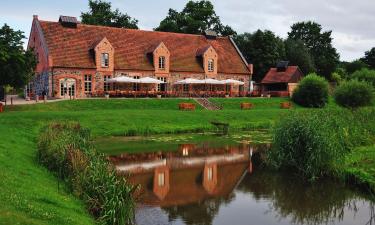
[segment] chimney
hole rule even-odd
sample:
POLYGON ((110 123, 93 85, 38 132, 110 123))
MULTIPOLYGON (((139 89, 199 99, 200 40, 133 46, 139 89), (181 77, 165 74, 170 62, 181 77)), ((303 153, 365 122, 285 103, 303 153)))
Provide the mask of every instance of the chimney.
POLYGON ((286 71, 288 67, 289 61, 279 61, 281 62, 277 63, 277 72, 284 72, 286 71))
POLYGON ((66 16, 60 16, 59 18, 59 22, 62 26, 72 28, 77 28, 78 21, 76 17, 66 16))
POLYGON ((38 20, 38 15, 33 15, 33 20, 38 20))
POLYGON ((208 39, 210 39, 215 40, 217 37, 217 33, 215 31, 211 30, 206 30, 204 33, 205 37, 208 39))

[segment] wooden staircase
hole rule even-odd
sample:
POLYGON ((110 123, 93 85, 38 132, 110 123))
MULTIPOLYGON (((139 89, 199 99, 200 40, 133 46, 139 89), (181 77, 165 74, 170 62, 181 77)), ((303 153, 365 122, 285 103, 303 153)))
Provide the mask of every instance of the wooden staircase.
POLYGON ((208 100, 210 99, 202 97, 198 97, 193 99, 195 100, 195 101, 204 108, 208 110, 222 110, 222 106, 216 104, 208 100))

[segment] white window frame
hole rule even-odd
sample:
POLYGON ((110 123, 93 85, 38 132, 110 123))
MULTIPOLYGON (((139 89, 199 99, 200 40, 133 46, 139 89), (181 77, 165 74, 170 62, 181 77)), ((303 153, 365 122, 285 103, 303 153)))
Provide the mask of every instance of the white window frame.
MULTIPOLYGON (((168 85, 165 83, 167 82, 167 78, 165 77, 157 77, 157 79, 164 82, 163 85, 168 85)), ((160 92, 161 90, 161 85, 163 84, 158 84, 157 87, 157 91, 160 92)), ((165 90, 167 87, 165 86, 165 90)))
POLYGON ((106 92, 110 90, 110 83, 105 82, 110 79, 111 79, 111 75, 104 75, 103 79, 104 77, 104 83, 103 90, 106 92))
POLYGON ((87 93, 91 93, 92 91, 92 75, 88 74, 84 75, 84 92, 87 93))
POLYGON ((165 65, 166 57, 164 56, 159 56, 158 61, 159 70, 165 70, 165 65))
POLYGON ((208 71, 210 72, 214 72, 214 59, 208 59, 208 71))
POLYGON ((213 180, 213 168, 212 167, 208 167, 207 172, 207 180, 209 181, 213 180))
POLYGON ((101 56, 101 65, 104 69, 105 68, 109 67, 109 53, 102 53, 101 56))
POLYGON ((163 172, 164 173, 159 173, 158 176, 158 186, 161 187, 165 186, 165 173, 163 172))

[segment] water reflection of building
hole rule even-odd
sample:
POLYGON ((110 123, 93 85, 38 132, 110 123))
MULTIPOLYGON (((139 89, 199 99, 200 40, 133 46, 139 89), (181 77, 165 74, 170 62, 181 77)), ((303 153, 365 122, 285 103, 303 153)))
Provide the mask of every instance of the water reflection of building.
POLYGON ((236 146, 227 146, 215 148, 190 144, 179 145, 179 150, 174 152, 161 153, 133 154, 125 154, 115 157, 111 157, 112 162, 116 165, 117 170, 121 173, 130 174, 129 180, 132 184, 141 184, 141 190, 140 201, 145 204, 150 205, 159 205, 163 207, 201 202, 206 199, 214 197, 224 196, 228 196, 246 173, 252 172, 252 164, 250 158, 253 151, 258 151, 255 147, 247 144, 243 144, 236 146))

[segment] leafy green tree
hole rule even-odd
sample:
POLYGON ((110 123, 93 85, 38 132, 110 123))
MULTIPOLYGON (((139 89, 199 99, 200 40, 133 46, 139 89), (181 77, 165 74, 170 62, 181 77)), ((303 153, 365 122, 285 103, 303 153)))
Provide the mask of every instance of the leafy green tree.
POLYGON ((5 23, 1 29, 0 27, 0 86, 8 85, 17 88, 21 87, 26 84, 34 73, 34 71, 36 64, 36 59, 34 53, 32 49, 25 51, 23 48, 23 41, 21 40, 25 38, 22 31, 15 31, 5 23))
POLYGON ((375 69, 375 47, 372 48, 372 49, 366 52, 365 51, 365 56, 362 60, 372 69, 375 69))
POLYGON ((254 67, 254 81, 260 82, 264 77, 270 68, 276 66, 277 62, 285 58, 285 48, 283 40, 277 36, 272 32, 268 30, 263 31, 259 30, 253 33, 245 33, 234 37, 235 42, 243 54, 247 61, 253 63, 254 67))
POLYGON ((350 74, 354 73, 356 71, 360 70, 364 68, 366 68, 369 66, 366 63, 359 59, 357 60, 353 60, 355 61, 345 63, 345 67, 346 71, 350 74))
POLYGON ((90 8, 89 12, 82 12, 81 15, 82 23, 86 24, 107 26, 123 28, 138 29, 137 22, 138 24, 138 20, 131 18, 129 15, 121 13, 118 8, 112 11, 111 7, 111 3, 100 0, 89 0, 89 8, 90 8))
POLYGON ((329 79, 331 78, 331 75, 335 70, 339 62, 339 55, 336 50, 332 45, 332 36, 331 38, 332 31, 327 31, 323 32, 320 24, 314 22, 308 21, 310 22, 302 22, 296 23, 291 26, 291 32, 287 33, 289 38, 295 40, 302 40, 307 48, 308 48, 312 57, 318 73, 329 79))
POLYGON ((181 12, 179 12, 173 9, 169 9, 167 17, 161 21, 159 25, 155 30, 158 31, 195 34, 201 34, 207 30, 212 30, 221 35, 225 36, 237 34, 230 26, 226 26, 221 23, 219 16, 216 15, 213 4, 210 1, 202 0, 197 2, 193 1, 189 1, 181 12))
POLYGON ((286 58, 290 63, 290 65, 297 65, 301 69, 304 74, 307 74, 316 72, 316 69, 314 65, 312 57, 310 54, 308 49, 301 40, 299 40, 287 39, 285 42, 285 46, 286 58))
POLYGON ((356 79, 360 81, 363 81, 371 84, 375 89, 375 70, 370 70, 366 68, 363 68, 363 69, 356 71, 352 74, 351 73, 351 78, 356 79))

